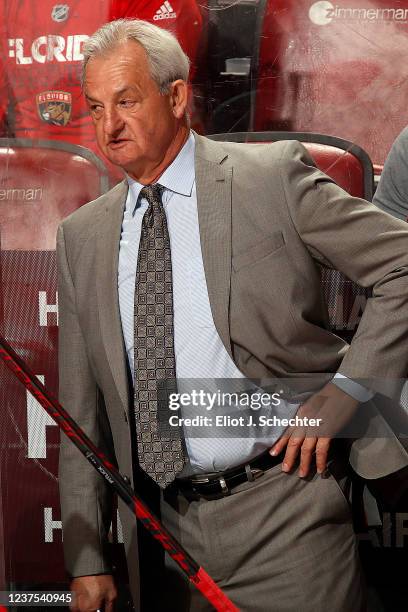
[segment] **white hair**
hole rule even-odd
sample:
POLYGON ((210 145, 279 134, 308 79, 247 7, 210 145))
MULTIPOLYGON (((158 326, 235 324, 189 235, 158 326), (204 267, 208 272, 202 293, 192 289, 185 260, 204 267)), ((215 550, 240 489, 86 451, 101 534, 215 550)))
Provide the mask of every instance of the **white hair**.
POLYGON ((95 56, 108 55, 120 45, 128 41, 134 41, 141 45, 146 53, 152 79, 154 80, 162 94, 168 93, 170 83, 178 79, 188 80, 189 67, 190 63, 175 36, 169 32, 146 21, 138 19, 119 19, 102 25, 92 36, 85 41, 83 46, 82 83, 85 83, 85 73, 88 62, 95 56))

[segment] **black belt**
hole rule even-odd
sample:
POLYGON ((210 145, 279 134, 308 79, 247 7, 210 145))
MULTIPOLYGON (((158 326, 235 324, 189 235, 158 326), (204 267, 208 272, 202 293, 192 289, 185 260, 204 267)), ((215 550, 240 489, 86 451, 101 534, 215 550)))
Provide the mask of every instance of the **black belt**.
POLYGON ((264 472, 282 462, 284 453, 274 457, 267 451, 246 464, 241 465, 222 472, 208 473, 196 475, 189 478, 184 478, 176 479, 174 483, 178 490, 189 499, 198 499, 202 497, 209 500, 218 499, 228 495, 232 489, 245 482, 251 482, 262 476, 264 472))

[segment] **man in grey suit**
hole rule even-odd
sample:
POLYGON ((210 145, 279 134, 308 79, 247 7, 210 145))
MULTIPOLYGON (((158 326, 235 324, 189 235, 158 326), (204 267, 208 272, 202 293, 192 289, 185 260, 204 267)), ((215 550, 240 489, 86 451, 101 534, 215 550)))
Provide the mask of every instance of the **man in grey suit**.
MULTIPOLYGON (((84 89, 100 147, 109 160, 125 170, 127 179, 97 200, 82 207, 61 224, 58 236, 60 327, 60 400, 86 432, 138 487, 140 469, 162 490, 162 513, 166 524, 241 610, 257 611, 363 611, 364 598, 349 505, 344 493, 348 460, 360 475, 373 480, 407 467, 408 455, 373 408, 369 435, 354 442, 349 453, 335 451, 332 437, 383 387, 379 380, 403 379, 407 372, 408 232, 405 225, 361 200, 350 197, 315 167, 303 147, 294 141, 261 146, 216 143, 190 132, 187 112, 188 61, 174 37, 142 21, 117 21, 102 27, 84 45, 84 89), (247 439, 185 438, 181 429, 168 427, 167 399, 175 380, 202 379, 276 379, 284 410, 300 416, 319 416, 332 425, 323 430, 273 428, 247 439), (351 346, 329 331, 326 306, 321 292, 319 269, 321 265, 337 268, 373 292, 351 346), (382 428, 388 438, 371 433, 382 428), (370 381, 364 388, 355 379, 370 381)), ((112 610, 116 591, 106 550, 112 499, 106 484, 65 439, 61 440, 60 485, 65 557, 79 611, 112 610)), ((134 517, 119 505, 135 608, 139 610, 138 555, 134 517)), ((169 562, 172 579, 166 610, 207 610, 207 604, 194 590, 178 598, 178 576, 169 562)))

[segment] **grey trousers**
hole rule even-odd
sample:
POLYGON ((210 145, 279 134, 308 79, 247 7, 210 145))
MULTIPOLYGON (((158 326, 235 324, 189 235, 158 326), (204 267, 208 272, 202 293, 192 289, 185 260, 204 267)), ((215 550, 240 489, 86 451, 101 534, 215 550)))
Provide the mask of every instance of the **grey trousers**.
MULTIPOLYGON (((337 479, 329 471, 324 477, 314 474, 307 479, 301 479, 294 473, 286 475, 278 464, 254 482, 240 485, 228 496, 218 500, 187 501, 181 494, 168 495, 162 503, 162 518, 165 524, 191 555, 211 576, 239 609, 245 612, 359 612, 365 610, 364 591, 355 536, 352 528, 350 508, 337 479)), ((165 599, 165 611, 184 612, 201 612, 214 610, 196 589, 189 585, 172 561, 168 559, 165 599)))

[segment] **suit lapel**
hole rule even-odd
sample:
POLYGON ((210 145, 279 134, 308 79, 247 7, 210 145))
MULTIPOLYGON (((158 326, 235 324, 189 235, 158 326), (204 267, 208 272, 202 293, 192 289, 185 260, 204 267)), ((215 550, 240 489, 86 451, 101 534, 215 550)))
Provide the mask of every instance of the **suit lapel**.
POLYGON ((230 339, 229 320, 229 311, 231 268, 231 209, 232 169, 228 164, 227 155, 218 144, 195 134, 196 143, 195 162, 197 201, 201 246, 208 291, 214 322, 223 343, 232 358, 232 352, 230 339))
POLYGON ((96 272, 97 280, 98 309, 102 336, 108 360, 117 389, 125 409, 128 410, 129 397, 126 367, 126 357, 119 308, 118 285, 117 287, 119 248, 122 221, 127 192, 127 185, 124 181, 115 189, 105 207, 97 231, 97 268, 96 272))

